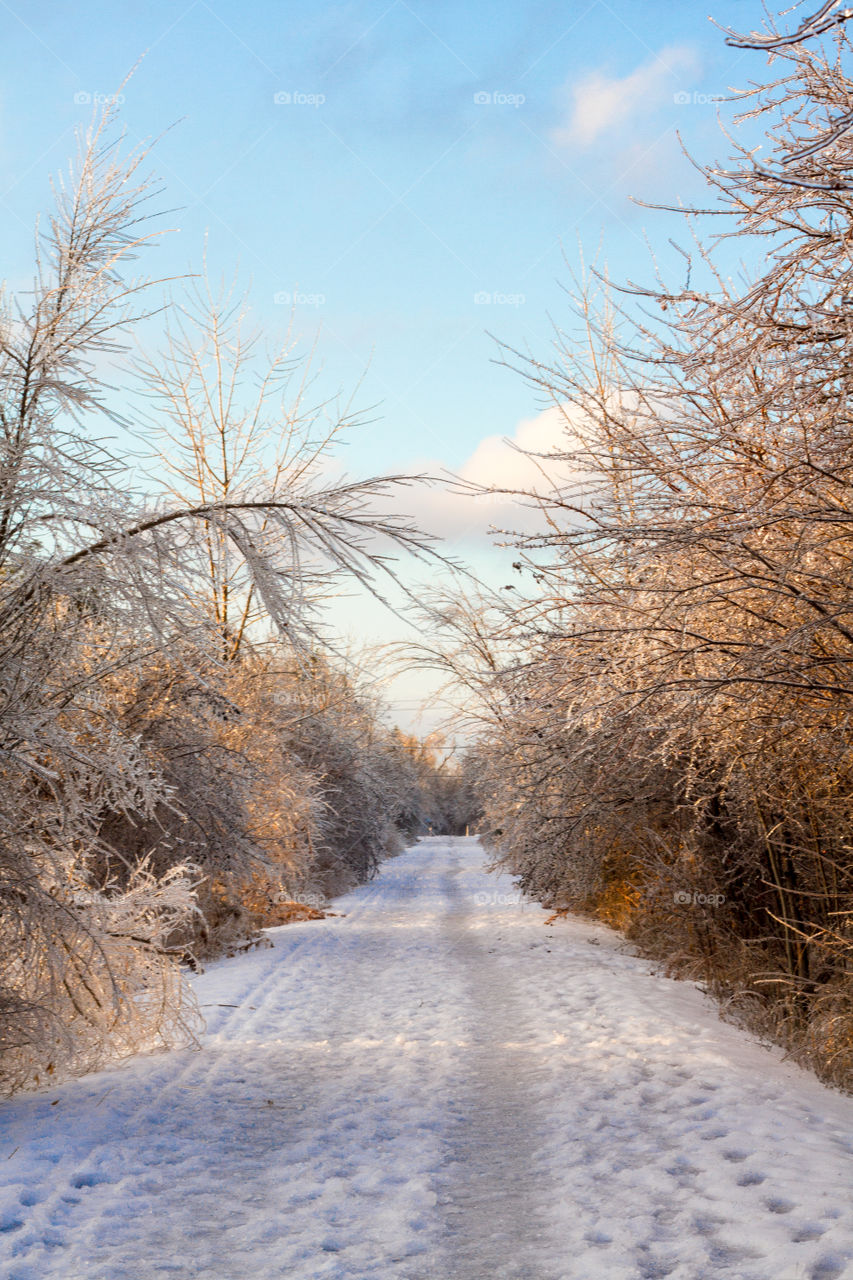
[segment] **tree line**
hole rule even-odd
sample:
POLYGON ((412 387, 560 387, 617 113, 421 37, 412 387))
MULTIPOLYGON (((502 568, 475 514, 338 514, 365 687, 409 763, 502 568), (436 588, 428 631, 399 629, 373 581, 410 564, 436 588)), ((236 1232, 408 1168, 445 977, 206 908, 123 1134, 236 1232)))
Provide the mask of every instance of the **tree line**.
POLYGON ((243 298, 206 278, 169 285, 134 275, 134 262, 159 233, 146 150, 129 151, 109 107, 80 138, 77 157, 54 186, 55 208, 37 236, 34 286, 0 303, 0 1087, 7 1090, 88 1069, 141 1048, 190 1042, 200 1025, 183 966, 250 942, 260 927, 320 913, 325 899, 371 877, 380 861, 426 828, 453 830, 465 821, 471 798, 443 753, 387 727, 381 705, 352 663, 333 653, 319 620, 321 602, 343 579, 381 594, 400 558, 441 559, 428 537, 392 510, 405 476, 330 482, 329 450, 355 417, 348 405, 316 401, 310 359, 299 358, 292 337, 266 355, 243 298), (162 332, 160 349, 146 356, 130 350, 139 327, 162 332), (111 380, 118 376, 126 395, 118 405, 111 380))
POLYGON ((595 269, 580 278, 550 359, 504 357, 562 417, 562 442, 537 462, 552 482, 513 496, 541 512, 539 532, 503 536, 517 550, 515 588, 475 607, 461 592, 435 607, 433 657, 463 683, 479 733, 480 774, 485 780, 485 828, 496 859, 519 874, 522 886, 555 909, 584 909, 617 926, 675 971, 701 980, 741 1020, 780 1041, 833 1081, 853 1082, 853 417, 853 261, 853 81, 850 77, 849 11, 829 2, 794 26, 788 14, 750 33, 724 32, 730 45, 766 54, 770 78, 739 95, 727 162, 700 165, 710 191, 707 206, 682 210, 681 284, 615 284, 595 269))

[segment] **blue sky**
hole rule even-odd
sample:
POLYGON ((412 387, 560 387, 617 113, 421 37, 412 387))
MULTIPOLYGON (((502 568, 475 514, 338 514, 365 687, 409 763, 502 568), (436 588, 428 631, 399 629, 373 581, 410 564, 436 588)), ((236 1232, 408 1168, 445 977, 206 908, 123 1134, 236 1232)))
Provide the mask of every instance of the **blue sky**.
MULTIPOLYGON (((124 93, 122 118, 132 140, 164 133, 152 156, 176 230, 150 254, 144 267, 161 276, 199 268, 206 239, 213 273, 240 271, 260 323, 272 332, 286 328, 291 306, 307 347, 318 331, 324 390, 351 389, 364 374, 357 402, 373 408, 371 426, 354 434, 344 456, 350 473, 467 466, 490 452, 481 442, 513 434, 542 407, 522 379, 496 364, 493 338, 547 357, 551 324, 567 312, 563 289, 580 252, 606 262, 614 276, 649 276, 647 238, 666 267, 678 262, 667 240, 679 232, 672 219, 632 205, 630 198, 701 198, 701 184, 679 151, 676 130, 703 160, 726 156, 711 98, 762 73, 761 56, 728 50, 702 6, 619 0, 566 3, 472 3, 466 0, 364 0, 342 4, 159 0, 129 7, 93 0, 69 5, 43 0, 0 2, 0 246, 0 274, 16 289, 31 279, 33 217, 49 205, 49 179, 71 155, 74 128, 88 121, 94 99, 115 92, 129 69, 145 55, 124 93)), ((753 0, 712 0, 714 18, 727 25, 756 26, 761 16, 753 0)))

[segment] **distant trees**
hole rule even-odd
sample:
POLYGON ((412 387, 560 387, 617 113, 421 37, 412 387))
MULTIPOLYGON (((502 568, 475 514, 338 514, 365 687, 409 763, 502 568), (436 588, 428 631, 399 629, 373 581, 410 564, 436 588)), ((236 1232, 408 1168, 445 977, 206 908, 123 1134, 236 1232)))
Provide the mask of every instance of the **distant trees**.
MULTIPOLYGON (((715 249, 696 245, 684 287, 614 290, 593 278, 577 295, 578 332, 559 337, 554 361, 526 364, 527 377, 564 416, 567 436, 560 467, 578 479, 539 499, 546 518, 540 535, 517 537, 529 586, 522 604, 495 623, 494 635, 523 646, 488 682, 489 718, 499 724, 482 749, 491 775, 486 821, 496 847, 529 889, 554 905, 585 905, 625 928, 668 961, 713 983, 732 1002, 839 1079, 853 1079, 853 907, 851 703, 853 692, 853 534, 851 420, 853 97, 847 15, 826 4, 794 33, 729 39, 770 50, 782 69, 776 80, 745 95, 744 118, 764 128, 770 153, 765 161, 735 142, 734 164, 704 170, 724 234, 760 251, 760 273, 738 286, 718 269, 715 249), (832 49, 812 37, 827 30, 832 49)), ((482 639, 472 634, 468 652, 482 651, 482 639)))
POLYGON ((436 835, 463 835, 475 828, 482 813, 477 784, 471 773, 467 753, 457 758, 455 748, 448 748, 438 733, 423 741, 398 731, 392 735, 392 748, 395 758, 404 763, 400 776, 408 780, 400 799, 402 804, 396 823, 406 834, 417 834, 426 831, 436 835))
POLYGON ((117 445, 98 436, 97 418, 112 413, 102 371, 121 354, 136 321, 151 310, 149 286, 128 272, 153 231, 146 207, 155 190, 143 173, 145 152, 125 153, 108 111, 81 140, 76 161, 56 186, 56 208, 40 238, 33 293, 3 298, 0 316, 0 1082, 6 1088, 93 1065, 112 1053, 190 1038, 198 1018, 185 992, 176 961, 185 950, 212 950, 270 919, 270 903, 306 884, 325 892, 368 875, 392 842, 393 819, 381 792, 394 751, 353 685, 339 684, 335 706, 318 691, 337 679, 317 651, 311 614, 318 581, 341 572, 374 587, 396 554, 433 555, 424 536, 406 522, 374 509, 402 480, 330 483, 317 464, 336 422, 321 437, 299 394, 300 371, 285 353, 275 356, 251 398, 251 344, 240 316, 202 294, 206 319, 190 310, 173 323, 168 355, 147 368, 154 412, 173 441, 171 487, 158 498, 140 490, 117 445), (295 394, 282 398, 287 373, 298 379, 295 394))
MULTIPOLYGON (((202 511, 193 599, 204 629, 218 637, 222 660, 229 662, 273 610, 280 627, 308 628, 318 584, 331 565, 365 577, 376 562, 359 554, 360 537, 374 530, 360 525, 359 507, 371 490, 367 484, 330 488, 322 473, 334 443, 356 418, 348 409, 337 415, 333 404, 311 402, 311 361, 300 357, 290 336, 271 354, 261 355, 262 333, 250 323, 247 298, 224 286, 216 292, 206 274, 183 301, 172 303, 166 314, 164 350, 137 363, 148 399, 150 432, 160 445, 156 471, 177 509, 202 511)), ((391 520, 387 531, 411 540, 413 550, 423 542, 416 534, 391 520)))

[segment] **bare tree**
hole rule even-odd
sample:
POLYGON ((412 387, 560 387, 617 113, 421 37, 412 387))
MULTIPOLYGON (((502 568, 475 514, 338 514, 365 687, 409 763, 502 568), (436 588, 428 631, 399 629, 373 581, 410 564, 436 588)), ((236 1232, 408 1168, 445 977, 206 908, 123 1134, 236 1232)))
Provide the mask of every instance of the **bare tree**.
POLYGON ((613 289, 601 275, 580 283, 576 328, 559 332, 554 360, 519 362, 535 388, 564 415, 566 430, 560 470, 577 480, 536 495, 546 516, 542 533, 516 538, 531 588, 515 612, 514 626, 528 656, 494 674, 491 695, 503 708, 488 754, 493 781, 486 817, 498 848, 530 888, 557 905, 589 905, 693 973, 701 973, 837 1078, 850 1078, 853 1032, 849 1011, 853 870, 849 842, 853 571, 850 428, 850 133, 845 122, 852 108, 847 16, 827 4, 789 36, 740 40, 785 61, 785 75, 747 94, 744 118, 765 128, 772 157, 759 164, 751 147, 731 139, 735 163, 703 170, 717 203, 685 213, 691 228, 704 215, 720 219, 721 236, 707 248, 694 236, 688 283, 673 290, 662 281, 613 289), (760 248, 761 270, 739 287, 717 265, 718 244, 735 237, 745 252, 760 248), (716 904, 710 913, 684 909, 697 895, 716 904))
MULTIPOLYGON (((261 332, 251 324, 247 297, 236 295, 233 287, 214 292, 207 275, 184 303, 173 305, 163 353, 139 363, 144 385, 153 404, 149 424, 164 442, 159 459, 171 499, 179 510, 209 509, 213 515, 202 517, 201 547, 205 587, 194 585, 194 598, 203 610, 202 621, 218 633, 223 660, 232 660, 258 621, 273 614, 287 629, 310 612, 311 582, 323 583, 323 568, 342 567, 364 579, 376 558, 358 556, 358 540, 379 533, 380 520, 359 518, 360 503, 389 486, 387 480, 362 486, 328 486, 329 455, 336 442, 358 419, 349 404, 335 414, 335 404, 313 401, 312 359, 298 354, 291 334, 264 360, 260 353, 261 332), (262 601, 264 571, 280 554, 284 553, 287 576, 284 591, 262 601), (240 511, 240 531, 225 516, 240 511), (252 510, 257 512, 250 530, 246 522, 252 510)), ((389 518, 382 531, 418 550, 426 544, 416 532, 389 518)))
MULTIPOLYGON (((173 398, 174 422, 189 426, 192 394, 202 386, 210 393, 209 417, 199 436, 186 436, 189 453, 203 469, 211 436, 237 454, 220 459, 193 493, 154 500, 134 490, 117 447, 94 435, 93 423, 111 410, 98 367, 121 356, 134 322, 146 313, 146 282, 128 275, 129 265, 153 233, 146 205, 156 189, 142 173, 145 151, 126 156, 108 110, 81 140, 77 160, 56 188, 56 210, 39 242, 37 271, 31 298, 5 299, 0 324, 0 893, 3 904, 0 988, 4 1082, 13 1086, 49 1071, 80 1070, 112 1052, 192 1034, 193 1019, 169 940, 192 920, 199 872, 174 849, 173 864, 155 871, 138 848, 132 857, 108 840, 117 816, 138 831, 176 807, 176 779, 168 760, 117 714, 123 691, 159 662, 182 666, 181 688, 199 687, 217 701, 210 661, 231 656, 256 605, 293 646, 311 635, 308 585, 319 571, 345 572, 377 590, 377 575, 395 577, 394 555, 433 555, 428 539, 404 519, 376 511, 408 478, 377 478, 358 483, 325 484, 300 453, 266 474, 246 462, 259 439, 262 387, 256 416, 232 418, 228 374, 209 379, 201 352, 178 346, 160 392, 173 398), (178 365, 185 355, 190 364, 185 399, 178 365), (237 582, 240 602, 232 614, 231 583, 237 582)), ((214 357, 225 352, 222 331, 212 338, 214 357)), ((248 803, 235 781, 235 806, 248 803)), ((286 415, 266 426, 290 429, 286 415)), ((183 692, 177 720, 188 716, 183 692)))

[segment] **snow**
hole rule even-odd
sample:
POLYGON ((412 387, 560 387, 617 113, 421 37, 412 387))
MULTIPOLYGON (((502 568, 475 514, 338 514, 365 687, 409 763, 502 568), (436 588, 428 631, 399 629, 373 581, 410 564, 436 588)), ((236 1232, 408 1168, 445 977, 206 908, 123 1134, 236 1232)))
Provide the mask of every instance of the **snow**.
POLYGON ((545 926, 546 912, 521 900, 508 877, 485 874, 478 841, 434 838, 387 863, 378 879, 336 904, 346 915, 268 931, 274 947, 218 963, 192 980, 209 1023, 202 1051, 151 1056, 0 1105, 0 1275, 14 1280, 145 1280, 151 1277, 316 1280, 632 1280, 667 1276, 675 1280, 832 1280, 853 1275, 853 1104, 724 1022, 698 988, 661 977, 608 930, 575 918, 545 926))

